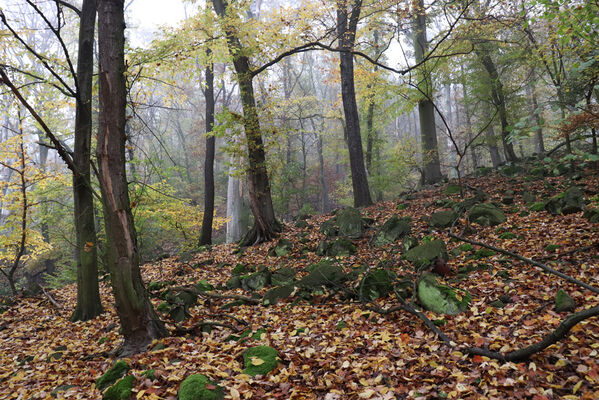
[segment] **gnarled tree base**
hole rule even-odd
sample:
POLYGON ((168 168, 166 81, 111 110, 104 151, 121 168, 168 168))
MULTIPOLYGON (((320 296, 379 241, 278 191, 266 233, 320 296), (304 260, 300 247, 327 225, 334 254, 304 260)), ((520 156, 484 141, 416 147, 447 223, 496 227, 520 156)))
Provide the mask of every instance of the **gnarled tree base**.
POLYGON ((268 229, 262 229, 258 224, 254 224, 253 228, 249 231, 241 241, 239 246, 251 246, 266 242, 275 239, 282 230, 282 225, 276 220, 266 228, 268 229))

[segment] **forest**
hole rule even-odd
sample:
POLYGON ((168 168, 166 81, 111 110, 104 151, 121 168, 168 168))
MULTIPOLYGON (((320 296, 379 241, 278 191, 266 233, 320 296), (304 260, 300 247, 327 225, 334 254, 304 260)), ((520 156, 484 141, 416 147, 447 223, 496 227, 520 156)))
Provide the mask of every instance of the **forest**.
POLYGON ((0 398, 5 399, 375 399, 599 399, 599 37, 598 0, 208 0, 0 0, 0 398), (176 21, 166 19, 175 9, 182 12, 176 21), (148 23, 163 14, 164 24, 148 23))

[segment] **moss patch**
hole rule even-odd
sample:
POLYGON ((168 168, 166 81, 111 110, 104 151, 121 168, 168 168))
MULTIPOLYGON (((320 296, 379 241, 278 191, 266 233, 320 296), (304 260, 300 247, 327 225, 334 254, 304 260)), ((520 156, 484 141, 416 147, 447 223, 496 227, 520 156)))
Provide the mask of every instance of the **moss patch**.
POLYGON ((211 382, 207 377, 201 374, 195 374, 187 377, 181 384, 179 388, 178 395, 178 400, 217 400, 224 399, 224 391, 222 387, 215 384, 215 382, 211 382))
POLYGON ((259 346, 250 348, 243 352, 243 356, 245 369, 243 371, 245 374, 253 376, 258 375, 265 375, 275 369, 278 363, 278 354, 276 350, 269 346, 259 346))
POLYGON ((124 376, 130 369, 129 365, 123 360, 119 360, 104 374, 96 380, 96 386, 99 390, 103 390, 114 383, 120 378, 124 376))
POLYGON ((129 375, 124 378, 120 379, 117 383, 110 387, 104 392, 103 396, 103 400, 129 400, 131 395, 132 388, 135 381, 135 376, 129 375))

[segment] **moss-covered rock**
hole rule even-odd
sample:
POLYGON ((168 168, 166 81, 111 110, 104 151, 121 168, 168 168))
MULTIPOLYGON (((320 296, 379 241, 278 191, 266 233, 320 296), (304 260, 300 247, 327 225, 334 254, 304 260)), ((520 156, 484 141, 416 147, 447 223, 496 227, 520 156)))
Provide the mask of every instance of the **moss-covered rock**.
POLYGON ((222 387, 211 381, 205 376, 201 374, 194 374, 187 377, 180 385, 178 393, 178 400, 220 400, 224 399, 224 390, 222 387))
POLYGON ((411 229, 409 222, 405 219, 401 219, 396 216, 391 216, 382 226, 374 239, 373 244, 378 247, 393 243, 400 238, 410 233, 411 229))
POLYGON ((299 281, 297 285, 310 290, 314 290, 322 286, 331 287, 337 286, 346 281, 347 276, 343 271, 341 267, 334 265, 329 260, 325 260, 310 267, 310 273, 299 281))
POLYGON ((296 271, 292 268, 287 267, 283 267, 273 272, 271 276, 271 284, 274 286, 282 286, 291 284, 295 281, 296 271))
POLYGON ((336 218, 332 218, 328 220, 323 222, 320 227, 320 232, 324 234, 325 236, 330 238, 331 237, 337 236, 338 232, 338 228, 336 224, 336 218))
POLYGON ((416 268, 423 268, 431 264, 432 261, 436 258, 440 258, 447 261, 449 259, 445 243, 443 240, 438 239, 426 242, 407 251, 404 256, 407 260, 413 263, 416 268))
POLYGON ((441 229, 450 227, 453 223, 458 217, 458 215, 455 211, 449 210, 442 211, 436 212, 432 214, 429 221, 429 225, 434 228, 441 228, 441 229))
POLYGON ((500 233, 499 238, 502 239, 506 240, 513 239, 517 236, 514 233, 510 232, 505 232, 501 234, 500 233))
POLYGON ((344 209, 339 212, 336 218, 336 222, 339 229, 338 234, 343 237, 352 239, 356 239, 361 237, 364 231, 364 222, 360 212, 357 208, 349 207, 344 209))
POLYGON ((476 204, 470 209, 469 216, 470 221, 478 224, 484 226, 495 226, 500 224, 506 221, 506 217, 503 211, 498 208, 494 205, 489 203, 484 203, 482 204, 476 204))
POLYGON ((535 202, 536 200, 536 196, 530 191, 524 191, 522 195, 522 199, 525 204, 531 204, 535 202))
POLYGON ((245 369, 242 371, 246 374, 251 376, 262 375, 266 375, 277 367, 278 361, 278 354, 276 350, 269 346, 258 346, 247 349, 243 353, 243 357, 245 369))
POLYGON ((329 241, 322 241, 319 245, 315 253, 322 256, 324 255, 334 257, 338 256, 343 257, 355 254, 356 250, 356 246, 349 240, 345 238, 336 238, 335 240, 329 241))
POLYGON ((293 293, 294 289, 294 285, 286 285, 284 286, 276 287, 269 290, 264 294, 262 301, 263 305, 274 305, 278 303, 278 301, 284 299, 288 297, 293 293))
POLYGON ((508 190, 503 193, 502 200, 501 200, 503 204, 508 205, 510 205, 514 203, 514 195, 515 195, 513 190, 508 190))
POLYGON ((545 204, 545 210, 553 215, 568 214, 584 211, 585 205, 585 197, 583 191, 577 187, 572 187, 552 198, 545 204))
POLYGON ((565 291, 560 289, 557 293, 555 299, 555 312, 565 312, 574 311, 576 304, 572 297, 565 291))
POLYGON ((242 280, 240 276, 234 276, 228 280, 225 284, 226 288, 231 290, 241 288, 242 286, 242 280))
POLYGON ((270 254, 274 256, 278 256, 280 257, 285 256, 290 253, 293 249, 293 244, 290 240, 283 238, 282 237, 272 249, 271 248, 270 254))
POLYGON ((461 292, 447 286, 439 285, 434 275, 430 274, 425 274, 420 280, 418 284, 418 298, 425 309, 442 314, 455 315, 466 310, 471 300, 471 296, 467 293, 461 292))
POLYGON ((194 286, 199 292, 203 292, 210 291, 214 290, 214 286, 205 280, 199 280, 194 286))
POLYGON ((130 398, 134 382, 135 382, 135 376, 130 375, 121 379, 113 385, 108 388, 103 395, 103 400, 129 400, 130 398))
POLYGON ((584 213, 583 216, 587 220, 592 223, 599 223, 599 209, 593 208, 587 208, 584 213))
POLYGON ((308 228, 309 226, 308 222, 305 220, 299 220, 295 222, 294 226, 301 229, 308 228))
POLYGON ((393 289, 393 281, 395 277, 393 273, 383 269, 378 269, 370 272, 364 277, 360 285, 360 293, 365 299, 374 300, 378 298, 387 296, 393 289))
POLYGON ((459 185, 455 184, 448 184, 444 190, 445 194, 449 195, 453 194, 457 194, 461 193, 462 189, 463 188, 459 185))
POLYGON ((418 240, 416 237, 408 235, 403 238, 402 243, 403 248, 405 252, 406 252, 415 247, 418 245, 418 240))
POLYGON ((99 390, 103 390, 114 383, 120 378, 124 376, 130 369, 129 365, 123 360, 119 360, 108 370, 101 376, 96 380, 96 386, 99 390))
POLYGON ((253 291, 259 290, 266 286, 270 284, 271 280, 271 275, 270 271, 266 268, 262 268, 262 269, 248 276, 241 281, 242 286, 244 290, 253 291))
POLYGON ((534 202, 536 203, 532 203, 529 207, 529 210, 533 212, 537 212, 544 211, 545 209, 545 203, 543 202, 534 202))

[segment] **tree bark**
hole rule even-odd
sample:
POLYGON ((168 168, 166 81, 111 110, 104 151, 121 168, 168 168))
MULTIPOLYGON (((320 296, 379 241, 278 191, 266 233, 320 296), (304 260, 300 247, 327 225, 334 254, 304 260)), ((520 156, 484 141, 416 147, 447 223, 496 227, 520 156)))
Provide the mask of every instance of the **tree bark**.
MULTIPOLYGON (((204 211, 201 234, 199 244, 202 245, 208 245, 212 244, 212 230, 214 210, 214 198, 215 194, 214 179, 215 140, 215 136, 212 132, 214 123, 215 104, 214 97, 214 78, 213 65, 211 62, 206 68, 206 88, 204 93, 206 102, 206 155, 204 167, 204 181, 205 185, 204 206, 204 211)), ((210 55, 210 50, 207 55, 210 55)))
MULTIPOLYGON (((266 166, 266 159, 263 141, 255 101, 253 85, 253 78, 248 56, 247 57, 234 29, 226 23, 225 30, 228 46, 233 58, 233 63, 238 81, 243 112, 243 122, 248 152, 248 169, 247 173, 248 189, 250 200, 250 207, 254 216, 254 227, 245 235, 241 245, 252 245, 271 240, 281 231, 282 227, 275 217, 271 194, 270 184, 266 166)), ((213 4, 216 14, 222 19, 227 18, 226 5, 225 0, 214 0, 213 4)))
POLYGON ((537 126, 534 138, 535 152, 542 157, 545 152, 544 141, 539 108, 536 93, 534 82, 528 82, 526 86, 526 93, 530 103, 530 112, 534 119, 534 121, 537 126))
POLYGON ((95 24, 97 7, 97 0, 84 0, 81 8, 77 70, 78 90, 78 96, 76 104, 75 135, 73 162, 75 166, 73 178, 74 219, 76 238, 77 283, 77 304, 71 316, 71 321, 83 321, 95 318, 103 312, 99 291, 97 257, 97 241, 95 223, 93 194, 90 186, 91 180, 90 162, 91 150, 92 118, 92 89, 94 53, 93 55, 95 24))
MULTIPOLYGON (((496 144, 496 136, 494 131, 493 122, 490 122, 485 132, 487 144, 489 151, 492 164, 494 169, 497 169, 501 164, 501 157, 498 148, 496 144)), ((482 111, 484 121, 490 121, 492 117, 490 111, 490 105, 484 101, 482 111)))
MULTIPOLYGON (((420 80, 418 87, 422 91, 422 95, 418 103, 421 143, 423 162, 423 184, 433 184, 439 182, 442 178, 440 167, 435 121, 435 115, 434 106, 432 102, 433 90, 430 73, 426 68, 426 63, 419 68, 420 80)), ((427 49, 426 22, 426 17, 423 0, 414 0, 413 28, 415 59, 416 63, 423 62, 427 49)))
POLYGON ((345 120, 351 172, 354 202, 354 206, 359 207, 368 206, 372 204, 364 161, 360 125, 355 93, 353 57, 351 53, 355 43, 356 31, 362 4, 362 0, 354 0, 350 11, 346 0, 337 0, 337 31, 339 39, 339 47, 343 50, 340 54, 340 68, 341 90, 345 120))
POLYGON ((100 0, 98 6, 99 78, 100 76, 99 95, 100 112, 97 148, 96 152, 99 164, 99 179, 102 195, 107 246, 107 258, 117 313, 119 317, 124 342, 118 353, 126 355, 144 351, 153 340, 165 336, 167 332, 153 308, 143 283, 139 266, 139 257, 136 234, 131 210, 126 177, 125 152, 126 91, 125 81, 124 46, 125 41, 124 0, 100 0))
POLYGON ((517 161, 517 157, 514 151, 513 144, 508 140, 509 133, 507 129, 509 124, 508 123, 505 96, 502 83, 499 76, 496 66, 489 53, 489 52, 484 43, 481 48, 476 51, 480 61, 487 73, 490 81, 491 99, 497 109, 501 125, 501 137, 505 155, 507 160, 511 162, 517 161))

